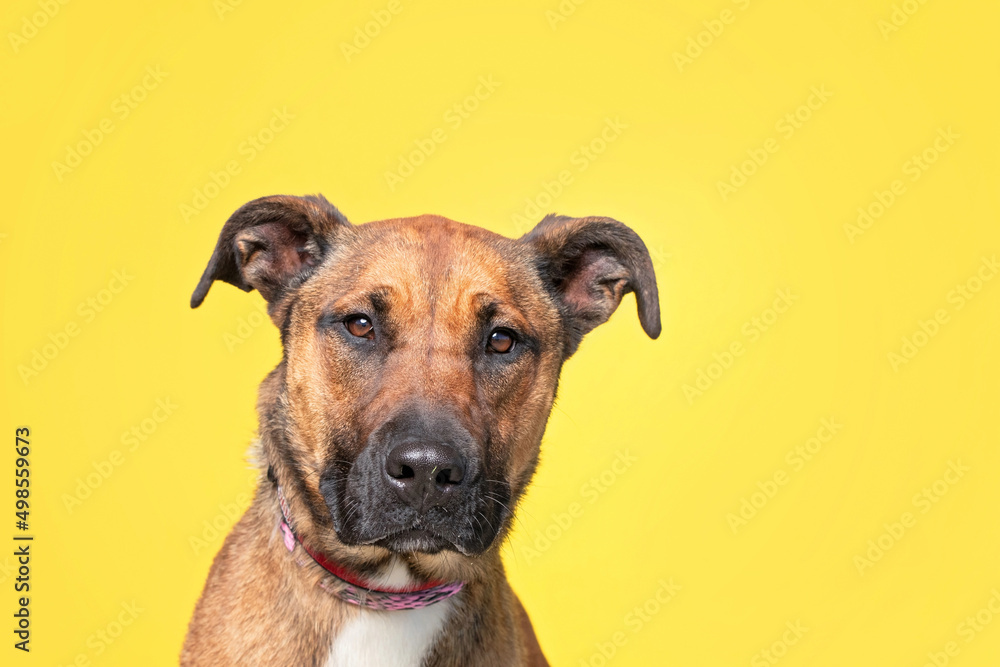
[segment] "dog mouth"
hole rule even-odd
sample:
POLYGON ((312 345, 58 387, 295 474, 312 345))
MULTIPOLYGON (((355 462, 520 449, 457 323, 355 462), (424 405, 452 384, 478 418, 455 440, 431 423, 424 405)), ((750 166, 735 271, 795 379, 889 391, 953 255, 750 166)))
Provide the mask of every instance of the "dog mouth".
POLYGON ((499 527, 480 531, 473 530, 472 521, 455 523, 456 516, 452 515, 443 523, 439 517, 409 517, 393 525, 383 519, 370 522, 363 521, 347 525, 335 520, 334 528, 341 542, 349 546, 371 545, 381 547, 395 554, 405 555, 421 553, 426 554, 436 554, 443 551, 453 551, 470 558, 486 551, 495 540, 501 531, 499 527))
POLYGON ((480 496, 452 506, 432 508, 429 512, 419 514, 410 508, 388 507, 381 503, 370 507, 369 512, 357 511, 350 521, 344 521, 339 507, 331 507, 334 529, 343 543, 350 545, 373 545, 382 547, 396 554, 424 553, 433 554, 443 551, 452 551, 467 557, 475 557, 483 554, 505 537, 511 513, 508 507, 509 500, 505 495, 504 500, 488 500, 480 496))
POLYGON ((398 554, 421 553, 434 554, 447 549, 455 550, 461 553, 466 553, 458 544, 432 531, 425 528, 415 526, 395 532, 372 542, 376 545, 398 554))
POLYGON ((395 554, 436 554, 443 551, 450 551, 469 557, 480 555, 489 549, 504 532, 509 516, 510 492, 504 483, 490 479, 488 484, 475 476, 457 487, 445 489, 431 506, 417 505, 399 494, 392 480, 387 482, 379 467, 373 472, 355 464, 347 476, 341 471, 323 476, 319 486, 332 520, 332 527, 342 543, 348 546, 371 545, 381 547, 395 554))

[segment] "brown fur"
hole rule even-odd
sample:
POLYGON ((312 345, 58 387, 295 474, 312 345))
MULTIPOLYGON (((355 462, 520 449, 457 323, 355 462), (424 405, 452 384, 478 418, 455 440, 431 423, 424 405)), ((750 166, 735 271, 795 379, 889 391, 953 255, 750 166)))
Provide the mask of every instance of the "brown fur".
MULTIPOLYGON (((656 287, 648 254, 637 236, 620 223, 604 218, 548 218, 522 239, 514 240, 437 216, 388 220, 353 226, 323 198, 270 197, 247 204, 228 221, 191 304, 199 305, 215 279, 263 293, 273 320, 282 332, 284 359, 261 385, 259 459, 281 483, 300 539, 360 573, 376 573, 394 554, 379 545, 352 546, 341 540, 319 480, 339 468, 346 472, 387 417, 413 405, 448 413, 482 446, 483 465, 509 493, 509 502, 495 506, 496 537, 481 554, 464 555, 455 550, 401 555, 417 580, 461 580, 467 584, 424 664, 433 665, 547 665, 523 607, 508 585, 499 553, 514 507, 535 470, 543 430, 554 400, 560 368, 587 331, 609 318, 626 292, 636 291, 642 325, 653 338, 660 332, 656 287), (379 333, 391 348, 380 356, 357 354, 342 334, 331 335, 316 325, 333 313, 367 312, 377 309, 379 333), (477 324, 485 315, 525 335, 527 349, 497 370, 478 361, 477 324)), ((275 486, 262 476, 254 500, 216 556, 180 657, 183 665, 257 664, 322 665, 342 624, 359 612, 317 586, 323 571, 298 548, 291 554, 282 546, 275 486)))

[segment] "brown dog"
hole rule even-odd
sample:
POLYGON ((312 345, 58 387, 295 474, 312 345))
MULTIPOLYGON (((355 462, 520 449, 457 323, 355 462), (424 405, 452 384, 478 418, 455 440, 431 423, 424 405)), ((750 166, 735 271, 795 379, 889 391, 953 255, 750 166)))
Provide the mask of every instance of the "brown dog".
POLYGON ((561 368, 586 333, 609 318, 625 293, 635 292, 641 326, 654 339, 660 331, 658 298, 651 258, 637 234, 612 219, 549 216, 517 241, 433 215, 352 225, 323 197, 273 196, 244 204, 226 223, 190 304, 197 308, 216 279, 262 294, 283 342, 284 358, 262 383, 258 401, 260 482, 253 501, 216 556, 180 656, 183 665, 495 665, 547 665, 526 613, 507 582, 499 551, 517 502, 532 477, 561 368))

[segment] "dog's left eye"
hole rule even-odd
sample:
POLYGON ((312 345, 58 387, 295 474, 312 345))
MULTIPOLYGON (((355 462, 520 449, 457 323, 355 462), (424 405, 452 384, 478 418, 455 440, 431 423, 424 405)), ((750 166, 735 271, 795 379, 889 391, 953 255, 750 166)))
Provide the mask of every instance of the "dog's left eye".
POLYGON ((511 352, 515 346, 515 339, 513 334, 510 330, 502 328, 492 330, 488 340, 488 349, 493 352, 501 354, 505 354, 511 352))
POLYGON ((373 322, 367 316, 359 314, 348 317, 344 322, 345 327, 353 336, 370 339, 374 338, 373 322))

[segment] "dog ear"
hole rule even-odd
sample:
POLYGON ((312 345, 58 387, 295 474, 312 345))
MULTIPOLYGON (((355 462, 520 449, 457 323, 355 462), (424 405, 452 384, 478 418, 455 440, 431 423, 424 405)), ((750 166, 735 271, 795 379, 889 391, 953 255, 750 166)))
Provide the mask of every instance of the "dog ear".
POLYGON ((337 229, 350 226, 348 220, 321 195, 302 197, 278 195, 254 200, 240 207, 225 223, 212 256, 191 298, 191 307, 196 309, 201 304, 214 281, 221 280, 248 292, 256 288, 271 306, 291 287, 300 284, 322 260, 337 229))
POLYGON ((609 319, 626 293, 635 292, 640 323, 650 338, 657 338, 661 329, 657 287, 651 258, 642 240, 627 226, 610 218, 600 217, 574 218, 549 214, 520 240, 534 246, 540 261, 540 272, 549 289, 557 296, 566 325, 566 358, 575 351, 584 335, 609 319))

